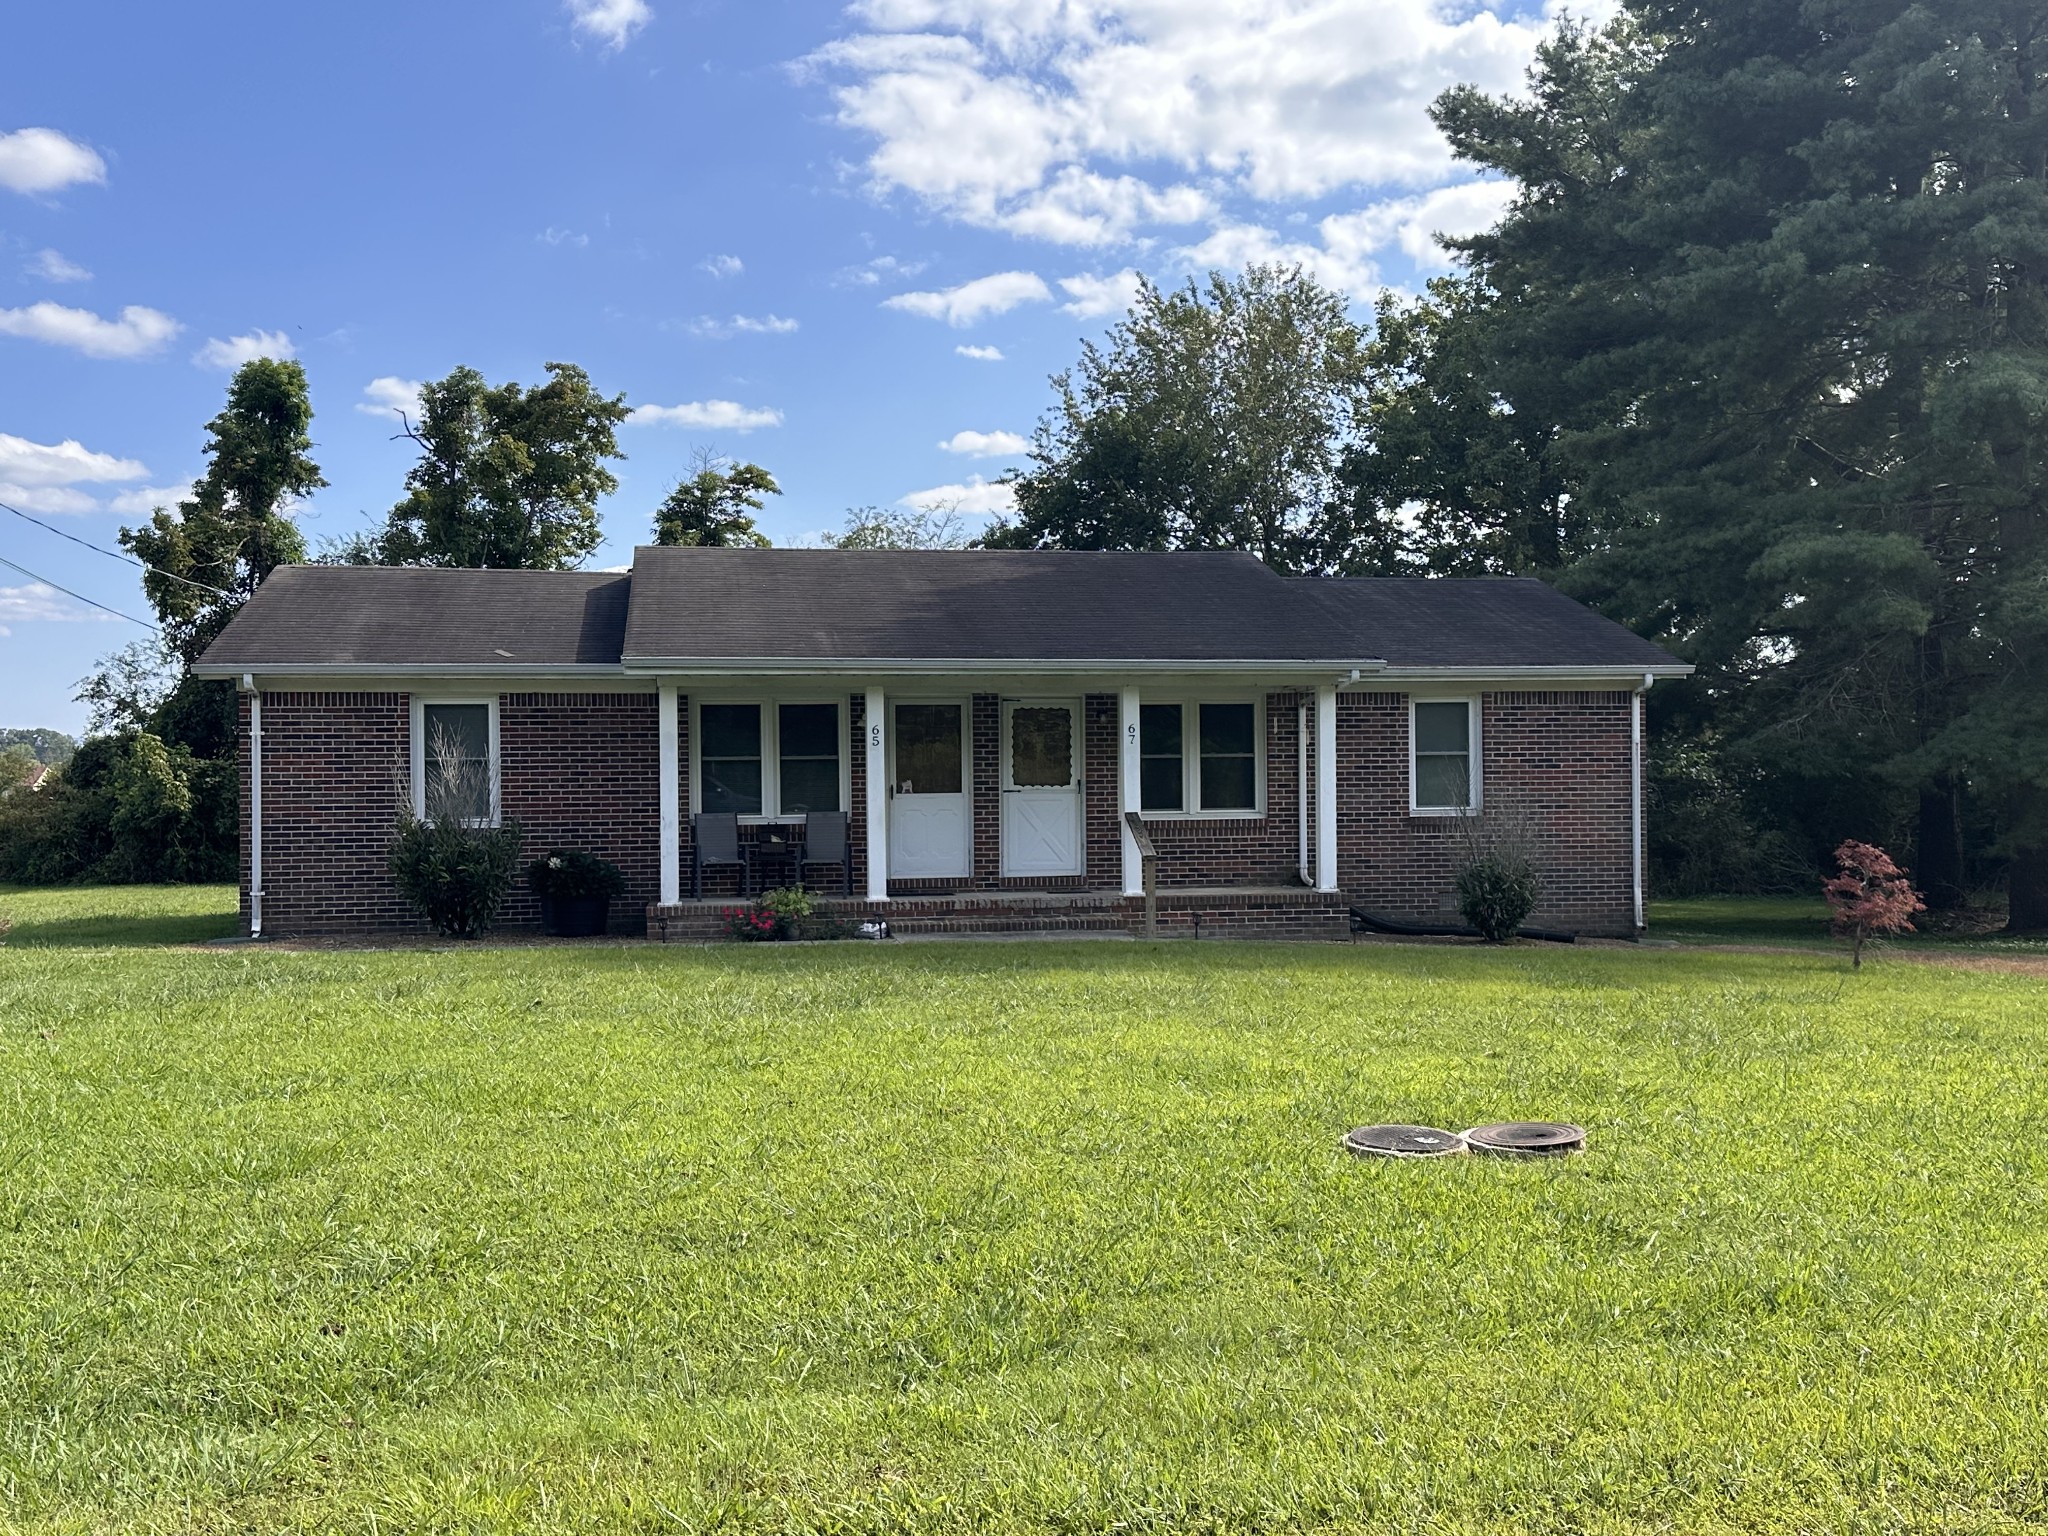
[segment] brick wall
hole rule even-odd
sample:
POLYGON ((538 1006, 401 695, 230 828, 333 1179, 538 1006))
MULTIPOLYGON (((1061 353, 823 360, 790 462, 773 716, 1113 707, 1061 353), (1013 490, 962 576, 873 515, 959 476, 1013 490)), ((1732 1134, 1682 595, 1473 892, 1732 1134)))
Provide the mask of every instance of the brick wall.
MULTIPOLYGON (((524 829, 522 863, 556 848, 593 852, 619 866, 627 880, 627 892, 612 905, 613 931, 638 933, 644 929, 644 907, 659 895, 659 758, 658 703, 654 693, 529 694, 503 695, 500 700, 501 810, 524 829)), ((540 909, 522 879, 501 921, 507 926, 538 926, 540 909)))
MULTIPOLYGON (((1603 934, 1632 933, 1630 694, 1621 692, 1515 692, 1484 695, 1481 702, 1482 793, 1486 806, 1526 816, 1536 843, 1544 890, 1534 921, 1603 934)), ((1393 693, 1341 694, 1338 711, 1339 883, 1366 908, 1392 915, 1436 919, 1453 913, 1459 829, 1453 817, 1413 817, 1409 811, 1408 695, 1393 693)))
MULTIPOLYGON (((398 896, 385 866, 399 804, 410 782, 410 698, 404 693, 265 693, 263 722, 265 930, 274 935, 428 931, 398 896)), ((614 861, 628 876, 628 893, 612 907, 616 931, 640 932, 645 904, 658 895, 658 729, 654 694, 503 694, 499 712, 501 809, 526 831, 521 862, 557 846, 586 849, 614 861)), ((506 910, 505 927, 537 925, 538 909, 521 880, 506 910)), ((248 805, 248 701, 243 699, 242 766, 244 805, 248 805)), ((249 841, 245 817, 242 853, 243 912, 248 912, 249 841)))
MULTIPOLYGON (((1156 879, 1160 889, 1227 885, 1290 886, 1299 884, 1300 846, 1297 711, 1300 695, 1276 692, 1265 697, 1265 814, 1255 817, 1205 818, 1150 817, 1145 823, 1157 854, 1156 879)), ((1113 867, 1111 879, 1120 879, 1120 864, 1113 867)))
MULTIPOLYGON (((397 896, 386 868, 387 852, 409 775, 410 747, 409 696, 401 693, 265 693, 263 703, 263 870, 265 932, 273 935, 427 930, 397 896)), ((245 807, 249 805, 249 700, 243 698, 241 757, 245 807)), ((248 919, 249 821, 244 815, 242 838, 242 909, 248 919)))

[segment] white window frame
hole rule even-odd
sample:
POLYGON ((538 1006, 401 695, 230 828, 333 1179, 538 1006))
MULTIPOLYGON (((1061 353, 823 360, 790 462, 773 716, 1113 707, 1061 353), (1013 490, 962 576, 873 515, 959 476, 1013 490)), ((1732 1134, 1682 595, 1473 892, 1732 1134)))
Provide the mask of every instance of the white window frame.
POLYGON ((1154 810, 1142 808, 1142 773, 1140 781, 1140 814, 1146 821, 1187 820, 1256 820, 1267 815, 1266 701, 1263 695, 1243 696, 1206 694, 1166 695, 1141 692, 1139 700, 1142 756, 1142 709, 1154 705, 1178 705, 1181 710, 1182 738, 1182 810, 1154 810), (1253 711, 1254 803, 1250 809, 1200 809, 1200 707, 1204 705, 1250 705, 1253 711))
POLYGON ((848 702, 845 697, 798 694, 732 694, 721 693, 690 697, 689 813, 701 814, 702 760, 701 708, 705 705, 753 705, 761 709, 762 776, 763 812, 739 814, 740 825, 772 824, 800 819, 806 812, 781 812, 780 751, 780 707, 786 705, 830 706, 836 711, 836 738, 839 744, 839 801, 842 814, 850 810, 852 748, 848 729, 848 702))
POLYGON ((471 824, 495 827, 502 825, 502 781, 500 731, 500 702, 498 697, 470 694, 413 694, 410 703, 411 792, 413 815, 422 820, 426 819, 426 773, 428 744, 426 740, 425 713, 428 706, 457 705, 481 705, 487 707, 490 796, 490 813, 487 819, 471 824))
POLYGON ((1409 813, 1413 817, 1453 817, 1475 813, 1483 808, 1483 756, 1481 696, 1470 694, 1455 695, 1413 695, 1409 696, 1407 716, 1408 734, 1409 813), (1468 725, 1468 805, 1461 807, 1422 806, 1418 802, 1418 763, 1416 711, 1418 705, 1458 703, 1466 706, 1468 725))

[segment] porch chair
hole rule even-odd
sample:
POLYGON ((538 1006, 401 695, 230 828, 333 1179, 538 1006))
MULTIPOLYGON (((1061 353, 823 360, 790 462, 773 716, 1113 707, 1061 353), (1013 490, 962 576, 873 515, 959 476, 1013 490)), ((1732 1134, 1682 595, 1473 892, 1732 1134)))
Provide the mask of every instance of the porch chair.
POLYGON ((842 895, 851 896, 850 873, 849 815, 846 811, 833 812, 811 812, 805 816, 805 864, 837 864, 842 870, 842 895))
POLYGON ((736 813, 700 813, 692 817, 692 899, 702 900, 703 872, 707 865, 739 865, 742 870, 742 899, 750 897, 750 865, 741 852, 738 835, 738 818, 736 813))

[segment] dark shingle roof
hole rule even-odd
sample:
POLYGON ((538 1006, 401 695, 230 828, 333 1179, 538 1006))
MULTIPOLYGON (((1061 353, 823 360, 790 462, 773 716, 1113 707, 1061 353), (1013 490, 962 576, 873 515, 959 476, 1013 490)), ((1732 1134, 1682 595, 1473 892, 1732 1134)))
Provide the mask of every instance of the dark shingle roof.
POLYGON ((318 667, 470 666, 551 668, 567 665, 618 665, 632 579, 625 574, 295 565, 275 570, 201 659, 208 673, 287 665, 318 667))
POLYGON ((1669 654, 1533 579, 1286 579, 1245 554, 1224 552, 874 551, 640 548, 633 574, 308 566, 277 570, 201 659, 202 672, 376 669, 543 671, 569 666, 651 667, 657 664, 953 663, 984 668, 1057 663, 1358 666, 1380 659, 1393 668, 1674 668, 1669 654))
MULTIPOLYGON (((1247 554, 1223 552, 911 551, 760 550, 647 547, 636 550, 634 599, 626 637, 627 661, 801 659, 924 661, 1293 661, 1329 658, 1330 627, 1304 608, 1291 585, 1247 554)), ((1345 651, 1346 660, 1364 659, 1374 652, 1345 651)))
POLYGON ((1534 578, 1370 578, 1366 579, 1310 579, 1300 584, 1316 593, 1347 646, 1384 659, 1390 666, 1470 669, 1502 666, 1671 668, 1675 659, 1666 651, 1534 578))

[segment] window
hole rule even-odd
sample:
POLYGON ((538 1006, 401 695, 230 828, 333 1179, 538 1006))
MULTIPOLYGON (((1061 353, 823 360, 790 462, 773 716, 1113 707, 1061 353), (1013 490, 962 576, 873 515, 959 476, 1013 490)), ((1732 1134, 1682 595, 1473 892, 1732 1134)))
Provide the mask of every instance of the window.
POLYGON ((1413 702, 1411 719, 1412 763, 1412 808, 1419 812, 1457 812, 1477 807, 1479 785, 1472 700, 1413 702))
POLYGON ((1141 808, 1145 811, 1179 811, 1185 809, 1183 711, 1180 704, 1142 704, 1140 708, 1141 808))
POLYGON ((416 814, 425 819, 451 818, 479 824, 496 820, 498 795, 497 735, 494 703, 486 701, 436 702, 414 701, 412 756, 416 814))
POLYGON ((1249 701, 1192 704, 1150 703, 1139 706, 1140 808, 1149 814, 1255 814, 1259 807, 1259 710, 1249 701))
POLYGON ((841 714, 837 703, 704 703, 698 706, 695 737, 697 808, 705 813, 764 818, 841 810, 844 804, 841 714))
POLYGON ((699 721, 701 808, 707 814, 734 813, 757 816, 763 809, 763 769, 761 709, 758 705, 707 704, 700 708, 699 721))
POLYGON ((784 704, 779 706, 779 802, 782 813, 830 812, 840 810, 838 706, 830 704, 784 704))
POLYGON ((1200 705, 1200 808, 1205 811, 1249 811, 1256 806, 1256 764, 1257 750, 1255 708, 1249 703, 1204 704, 1200 705))

